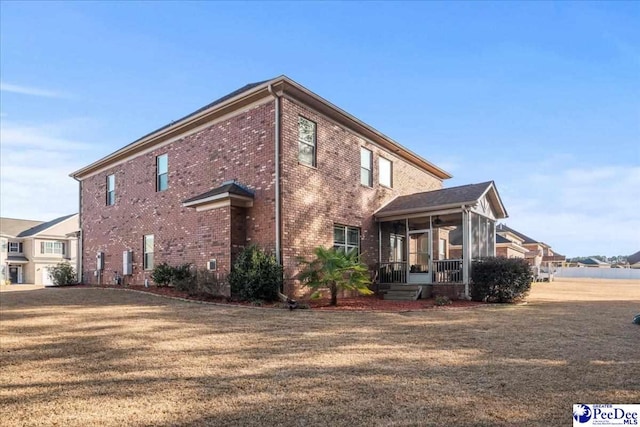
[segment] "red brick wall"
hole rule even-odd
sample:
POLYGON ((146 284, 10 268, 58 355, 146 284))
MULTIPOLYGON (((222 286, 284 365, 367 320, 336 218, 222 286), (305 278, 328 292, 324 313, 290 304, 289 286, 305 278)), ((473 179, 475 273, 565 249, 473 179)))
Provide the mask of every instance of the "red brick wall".
POLYGON ((142 249, 143 235, 151 234, 155 236, 155 264, 167 262, 173 265, 189 262, 203 268, 207 260, 215 257, 218 261, 218 269, 223 272, 229 272, 231 243, 239 246, 237 239, 231 242, 230 221, 244 216, 246 227, 243 231, 235 230, 235 237, 245 233, 247 241, 274 249, 274 103, 270 102, 239 113, 198 132, 144 154, 85 179, 82 186, 81 220, 84 235, 83 250, 84 255, 83 274, 85 282, 95 283, 96 252, 102 251, 106 254, 105 280, 112 280, 114 271, 122 272, 122 253, 126 248, 133 251, 134 273, 126 282, 141 284, 146 276, 142 266, 142 249), (200 212, 192 208, 182 207, 182 201, 217 187, 225 181, 235 179, 255 191, 254 206, 243 212, 226 207, 200 212), (166 153, 169 158, 169 189, 162 192, 156 192, 156 156, 166 153), (116 174, 116 204, 105 207, 106 176, 116 174))
MULTIPOLYGON (((84 180, 82 192, 82 226, 84 234, 84 281, 94 283, 95 255, 98 250, 106 253, 105 280, 111 280, 115 271, 122 272, 122 250, 131 249, 134 253, 134 273, 127 283, 142 283, 146 275, 142 267, 142 241, 145 234, 155 235, 155 265, 164 262, 174 265, 190 262, 202 267, 211 258, 217 258, 219 271, 227 273, 231 265, 231 256, 247 244, 255 243, 264 248, 273 249, 275 228, 274 147, 274 102, 269 102, 212 125, 205 129, 106 170, 84 180), (183 200, 205 192, 233 178, 255 191, 254 207, 245 209, 225 207, 202 212, 182 207, 183 200), (155 157, 165 153, 169 154, 169 189, 159 193, 155 191, 155 157), (106 175, 116 173, 116 205, 105 207, 106 175)), ((320 245, 328 247, 333 246, 333 225, 336 223, 361 228, 361 248, 365 262, 372 265, 378 261, 378 230, 372 213, 399 195, 442 188, 441 180, 364 140, 352 132, 288 99, 282 99, 281 181, 282 199, 282 253, 288 292, 294 292, 295 283, 292 279, 298 271, 297 256, 310 256, 313 248, 320 245), (298 118, 299 114, 317 123, 317 169, 298 164, 298 118), (373 189, 360 185, 360 146, 373 151, 373 189), (381 155, 393 162, 393 189, 378 185, 378 159, 381 155)))
POLYGON ((442 188, 441 180, 368 142, 349 130, 310 110, 288 99, 282 99, 282 158, 283 237, 282 241, 283 259, 287 281, 287 291, 291 291, 295 285, 292 279, 298 271, 297 256, 310 256, 313 248, 317 246, 333 247, 333 223, 361 228, 361 249, 366 263, 373 265, 378 261, 378 229, 372 214, 396 196, 442 188), (298 163, 298 120, 299 114, 317 123, 317 169, 298 163), (362 145, 373 152, 373 189, 360 185, 360 149, 362 145), (386 188, 378 184, 378 159, 381 155, 393 163, 393 189, 386 188))

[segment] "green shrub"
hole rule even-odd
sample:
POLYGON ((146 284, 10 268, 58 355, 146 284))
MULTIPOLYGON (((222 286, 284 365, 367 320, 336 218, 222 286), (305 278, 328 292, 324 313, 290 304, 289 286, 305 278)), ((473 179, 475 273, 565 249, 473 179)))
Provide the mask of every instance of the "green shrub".
POLYGON ((470 291, 472 300, 479 301, 500 302, 500 303, 516 301, 525 297, 530 289, 533 278, 533 274, 529 265, 524 259, 496 257, 490 257, 473 262, 472 266, 470 291))
POLYGON ((265 252, 255 245, 251 245, 243 250, 239 255, 234 264, 228 278, 232 297, 244 301, 251 301, 255 300, 272 301, 278 300, 278 294, 282 284, 283 271, 281 266, 277 263, 273 255, 265 252))
POLYGON ((452 304, 452 302, 449 297, 445 296, 436 296, 435 299, 434 304, 437 306, 443 306, 452 304))
POLYGON ((55 267, 49 267, 48 273, 50 278, 55 286, 62 286, 74 284, 76 283, 76 273, 73 267, 67 262, 57 264, 55 267))
POLYGON ((162 263, 155 266, 151 274, 151 278, 158 288, 159 287, 168 286, 172 281, 174 274, 174 267, 172 267, 166 263, 162 263))
POLYGON ((217 273, 203 268, 195 270, 191 269, 187 269, 188 275, 186 274, 182 278, 174 280, 174 286, 179 290, 187 292, 191 296, 206 296, 219 297, 226 296, 226 283, 224 279, 220 277, 217 273))
POLYGON ((190 280, 192 275, 191 264, 186 263, 175 267, 170 266, 166 263, 163 263, 156 266, 153 270, 151 276, 156 286, 160 287, 172 285, 190 280))

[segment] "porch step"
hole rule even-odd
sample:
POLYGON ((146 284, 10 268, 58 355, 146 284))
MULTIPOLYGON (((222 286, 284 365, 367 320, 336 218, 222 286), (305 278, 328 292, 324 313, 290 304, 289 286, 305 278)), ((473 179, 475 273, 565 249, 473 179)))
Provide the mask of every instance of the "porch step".
POLYGON ((422 290, 422 286, 418 285, 401 285, 393 284, 384 294, 384 300, 417 300, 421 294, 422 290))

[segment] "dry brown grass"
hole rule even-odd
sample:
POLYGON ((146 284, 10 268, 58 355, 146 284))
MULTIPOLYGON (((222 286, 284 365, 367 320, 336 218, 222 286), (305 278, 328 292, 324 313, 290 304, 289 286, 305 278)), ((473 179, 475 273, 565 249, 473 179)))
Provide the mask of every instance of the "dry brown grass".
POLYGON ((550 426, 571 424, 571 403, 640 403, 640 327, 631 323, 632 316, 640 311, 640 282, 562 282, 535 285, 527 306, 493 306, 463 310, 432 310, 408 313, 287 311, 211 306, 116 290, 88 289, 49 289, 1 293, 0 424, 81 426, 296 425, 406 426, 413 425, 515 425, 550 426))

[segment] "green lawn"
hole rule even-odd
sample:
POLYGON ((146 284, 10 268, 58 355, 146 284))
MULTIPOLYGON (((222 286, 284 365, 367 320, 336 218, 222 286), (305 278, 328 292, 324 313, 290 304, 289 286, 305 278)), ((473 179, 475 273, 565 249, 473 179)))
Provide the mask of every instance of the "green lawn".
POLYGON ((631 323, 633 315, 640 312, 640 283, 628 281, 565 281, 535 285, 527 305, 450 310, 436 309, 408 313, 292 311, 211 306, 116 290, 94 289, 49 289, 1 292, 0 425, 121 426, 256 425, 306 426, 310 425, 391 426, 431 425, 570 426, 573 403, 640 403, 640 327, 631 323))

